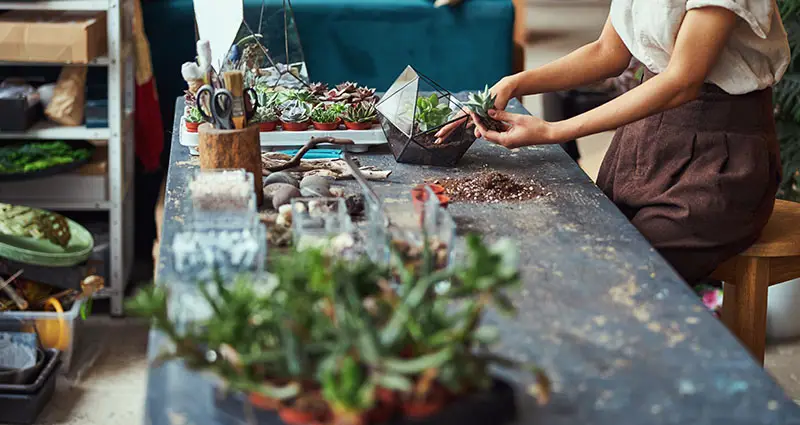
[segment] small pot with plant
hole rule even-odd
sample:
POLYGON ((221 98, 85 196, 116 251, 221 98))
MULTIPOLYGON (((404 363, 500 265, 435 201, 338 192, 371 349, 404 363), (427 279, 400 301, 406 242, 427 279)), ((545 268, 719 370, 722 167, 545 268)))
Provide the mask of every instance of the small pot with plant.
POLYGON ((284 131, 304 131, 308 129, 310 122, 310 109, 307 104, 297 101, 293 102, 287 102, 280 115, 281 125, 284 131))
POLYGON ((339 113, 334 108, 321 104, 316 106, 312 109, 311 116, 312 124, 316 130, 335 130, 339 127, 340 121, 339 113))
POLYGON ((273 107, 266 106, 262 106, 257 109, 256 113, 251 120, 251 123, 259 125, 260 132, 270 132, 275 130, 277 126, 279 121, 276 113, 273 107))
POLYGON ((362 102, 349 107, 342 117, 347 128, 351 130, 370 130, 377 116, 377 111, 374 103, 370 102, 362 102))
POLYGON ((184 119, 187 131, 187 132, 192 133, 197 133, 199 125, 203 123, 203 119, 199 109, 197 106, 192 106, 194 107, 187 108, 184 115, 184 119))

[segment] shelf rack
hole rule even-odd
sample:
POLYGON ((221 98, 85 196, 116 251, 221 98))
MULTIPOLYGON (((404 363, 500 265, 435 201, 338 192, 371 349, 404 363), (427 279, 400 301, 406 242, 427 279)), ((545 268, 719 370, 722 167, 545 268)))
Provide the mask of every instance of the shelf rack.
MULTIPOLYGON (((133 5, 130 0, 31 0, 27 1, 0 1, 0 10, 65 10, 106 12, 108 48, 106 55, 93 61, 88 65, 108 67, 108 128, 69 127, 43 122, 24 132, 0 132, 0 139, 90 140, 108 146, 108 173, 104 177, 70 173, 48 178, 0 184, 0 201, 49 209, 69 211, 91 210, 108 212, 110 239, 110 274, 102 298, 110 298, 112 316, 122 315, 124 294, 133 262, 134 133, 133 118, 135 87, 135 60, 133 52, 132 29, 133 5)), ((61 66, 65 63, 50 63, 0 62, 0 65, 46 65, 61 66)))

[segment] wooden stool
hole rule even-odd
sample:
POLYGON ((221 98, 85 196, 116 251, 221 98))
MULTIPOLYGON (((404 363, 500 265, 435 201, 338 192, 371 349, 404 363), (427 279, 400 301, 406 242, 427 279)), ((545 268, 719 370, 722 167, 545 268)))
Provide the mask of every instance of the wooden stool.
POLYGON ((800 278, 800 204, 776 199, 774 211, 759 240, 746 251, 723 264, 714 273, 711 278, 724 281, 724 291, 722 313, 722 320, 725 324, 751 352, 755 358, 763 364, 765 352, 768 286, 780 283, 793 279, 800 278))

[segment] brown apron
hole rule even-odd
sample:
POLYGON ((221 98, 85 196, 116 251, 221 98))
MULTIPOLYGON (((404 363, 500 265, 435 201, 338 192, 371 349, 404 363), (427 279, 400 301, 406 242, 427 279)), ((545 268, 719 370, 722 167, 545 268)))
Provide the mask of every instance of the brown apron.
POLYGON ((749 247, 756 240, 771 214, 781 175, 779 148, 774 124, 771 88, 743 95, 729 95, 714 85, 706 84, 699 98, 676 108, 649 117, 618 129, 601 167, 597 184, 660 253, 688 283, 695 283, 709 276, 719 264, 749 247))

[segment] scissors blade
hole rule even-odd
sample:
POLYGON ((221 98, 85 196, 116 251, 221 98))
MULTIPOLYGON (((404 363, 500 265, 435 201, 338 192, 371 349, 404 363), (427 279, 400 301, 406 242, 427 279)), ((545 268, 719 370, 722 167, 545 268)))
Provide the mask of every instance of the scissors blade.
POLYGON ((219 129, 233 129, 233 124, 231 118, 232 117, 233 97, 230 92, 224 89, 219 89, 214 93, 213 100, 214 98, 212 112, 214 115, 215 122, 219 124, 219 129))

